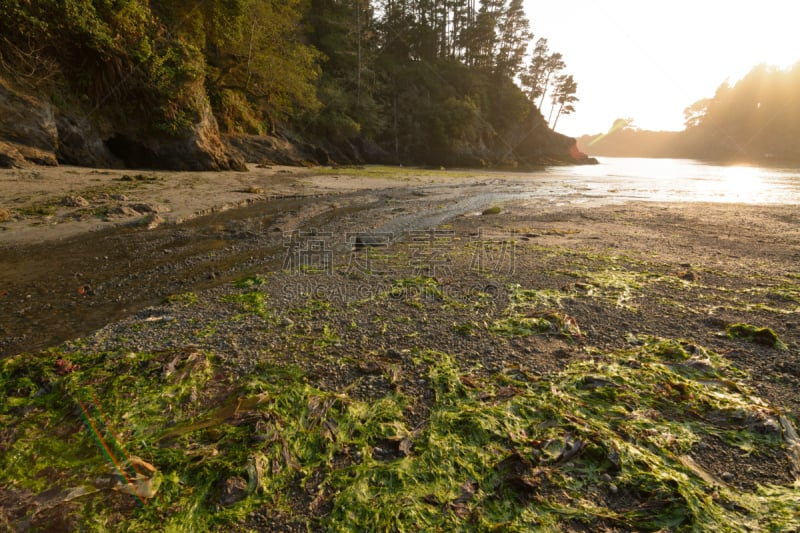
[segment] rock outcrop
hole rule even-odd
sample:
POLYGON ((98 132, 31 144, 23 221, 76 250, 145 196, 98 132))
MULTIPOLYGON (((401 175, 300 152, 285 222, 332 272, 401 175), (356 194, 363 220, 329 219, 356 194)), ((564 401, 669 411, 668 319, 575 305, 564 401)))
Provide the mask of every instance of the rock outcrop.
POLYGON ((110 151, 128 167, 191 171, 200 170, 228 170, 247 171, 245 159, 225 145, 221 139, 217 122, 207 101, 202 94, 198 94, 196 100, 198 104, 195 121, 191 126, 176 134, 158 134, 150 131, 143 135, 141 129, 127 128, 116 131, 104 142, 110 151))
POLYGON ((111 153, 100 131, 90 121, 87 117, 88 113, 74 111, 70 113, 59 109, 56 116, 56 122, 58 137, 58 147, 55 155, 59 163, 80 166, 100 168, 118 168, 123 166, 122 162, 111 153))
POLYGON ((24 93, 0 77, 0 167, 10 168, 27 166, 32 164, 53 165, 60 163, 92 167, 109 167, 154 168, 166 170, 247 170, 244 159, 230 149, 222 142, 216 120, 207 101, 199 97, 195 123, 175 135, 155 134, 147 128, 136 125, 137 120, 124 127, 117 127, 94 110, 60 109, 38 97, 24 93), (99 127, 88 117, 93 115, 103 126, 99 127))
MULTIPOLYGON (((312 142, 289 131, 271 136, 221 135, 218 124, 201 84, 196 84, 192 124, 173 134, 154 131, 145 117, 130 117, 123 121, 115 120, 98 109, 83 109, 78 105, 57 107, 44 99, 25 92, 0 77, 0 167, 22 167, 34 164, 47 165, 68 164, 81 166, 114 168, 122 167, 170 170, 247 170, 245 162, 305 166, 344 163, 399 163, 398 158, 376 144, 363 140, 336 144, 323 139, 312 142)), ((427 154, 421 154, 418 163, 453 167, 514 167, 520 169, 548 164, 583 164, 597 162, 578 150, 574 139, 553 132, 533 115, 501 141, 457 143, 445 150, 432 150, 427 154)))
POLYGON ((31 164, 48 165, 57 165, 57 160, 55 154, 58 143, 58 136, 53 106, 32 96, 24 94, 14 89, 0 77, 0 167, 23 167, 31 164))
POLYGON ((321 162, 315 160, 314 156, 303 150, 298 145, 283 137, 274 135, 262 136, 239 134, 224 135, 224 140, 239 157, 247 162, 268 165, 310 166, 321 162))

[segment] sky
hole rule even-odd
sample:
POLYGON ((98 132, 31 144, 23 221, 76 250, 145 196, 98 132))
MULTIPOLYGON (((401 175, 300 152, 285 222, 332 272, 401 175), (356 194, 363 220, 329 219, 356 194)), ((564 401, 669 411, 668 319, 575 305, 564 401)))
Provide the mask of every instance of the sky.
MULTIPOLYGON (((727 78, 733 84, 761 62, 783 68, 789 67, 800 60, 800 33, 797 29, 797 0, 759 0, 755 2, 727 2, 720 0, 574 0, 567 2, 552 0, 523 0, 535 39, 547 37, 550 51, 562 53, 566 66, 565 73, 573 75, 578 84, 576 111, 571 115, 560 117, 556 130, 571 136, 600 133, 608 130, 616 118, 633 118, 635 127, 653 130, 683 130, 683 110, 697 100, 713 96, 716 90, 727 78)), ((545 102, 543 112, 546 118, 550 107, 545 102)))

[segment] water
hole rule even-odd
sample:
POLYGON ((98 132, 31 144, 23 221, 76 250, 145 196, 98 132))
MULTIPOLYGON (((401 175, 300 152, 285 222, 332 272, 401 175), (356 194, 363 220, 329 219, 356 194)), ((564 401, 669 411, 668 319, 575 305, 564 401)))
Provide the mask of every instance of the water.
POLYGON ((534 207, 558 209, 562 206, 584 207, 633 201, 685 202, 721 202, 759 204, 800 204, 800 168, 712 165, 689 160, 617 158, 602 158, 599 165, 558 167, 501 178, 491 175, 482 180, 450 180, 412 188, 342 194, 336 200, 346 206, 304 218, 296 213, 311 199, 276 200, 199 218, 178 227, 166 226, 150 231, 140 228, 119 228, 54 243, 30 244, 0 254, 0 356, 37 349, 91 332, 105 324, 162 301, 164 296, 226 283, 252 268, 280 268, 284 247, 280 234, 291 221, 303 228, 332 228, 345 223, 353 230, 397 233, 435 227, 454 217, 520 199, 534 207), (90 298, 77 291, 86 285, 93 289, 90 298), (286 219, 278 225, 277 215, 286 219))
POLYGON ((542 198, 549 194, 551 198, 563 198, 571 204, 596 204, 629 201, 684 202, 711 202, 761 204, 800 204, 800 168, 710 164, 692 160, 674 159, 620 158, 599 158, 600 164, 575 167, 554 167, 535 174, 553 186, 531 191, 533 197, 542 198))

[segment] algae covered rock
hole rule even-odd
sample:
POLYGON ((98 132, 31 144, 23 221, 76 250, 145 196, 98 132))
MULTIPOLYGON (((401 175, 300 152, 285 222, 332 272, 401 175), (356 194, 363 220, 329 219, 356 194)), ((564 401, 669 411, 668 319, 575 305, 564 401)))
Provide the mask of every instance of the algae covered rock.
POLYGON ((729 337, 736 339, 741 339, 758 344, 775 348, 781 350, 785 350, 786 346, 772 329, 767 327, 759 327, 744 323, 737 323, 726 326, 726 331, 729 337))

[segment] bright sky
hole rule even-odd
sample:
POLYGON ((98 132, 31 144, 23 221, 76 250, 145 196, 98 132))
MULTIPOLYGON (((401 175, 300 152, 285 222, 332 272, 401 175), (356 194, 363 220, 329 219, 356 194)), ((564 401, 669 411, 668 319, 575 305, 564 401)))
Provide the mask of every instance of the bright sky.
MULTIPOLYGON (((797 0, 759 0, 755 2, 725 2, 721 0, 574 0, 567 2, 552 0, 525 0, 525 7, 535 38, 546 37, 551 51, 562 53, 567 66, 565 73, 573 74, 578 84, 576 113, 559 118, 557 130, 571 136, 606 132, 616 118, 633 118, 638 128, 656 130, 683 130, 683 110, 699 99, 712 96, 719 85, 727 79, 735 83, 761 61, 785 69, 800 60, 800 33, 798 29, 797 0)), ((545 103, 543 111, 547 118, 549 103, 545 103)))

